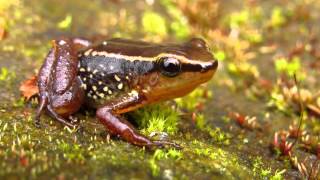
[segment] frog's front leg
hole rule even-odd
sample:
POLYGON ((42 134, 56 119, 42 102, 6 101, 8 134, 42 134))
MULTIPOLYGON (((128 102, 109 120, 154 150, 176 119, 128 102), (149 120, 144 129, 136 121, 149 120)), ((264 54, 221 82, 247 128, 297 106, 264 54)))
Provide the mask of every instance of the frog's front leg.
POLYGON ((180 146, 174 143, 165 141, 153 141, 142 135, 138 133, 132 125, 125 119, 119 114, 126 112, 137 107, 141 106, 144 102, 144 97, 140 95, 136 91, 132 91, 132 92, 109 103, 102 107, 97 110, 96 115, 99 120, 112 135, 119 135, 123 139, 135 145, 140 146, 146 146, 148 147, 169 145, 180 149, 180 146))
POLYGON ((38 75, 38 83, 40 102, 35 117, 36 125, 40 126, 39 125, 40 118, 42 111, 46 109, 53 118, 58 121, 68 126, 73 126, 72 124, 64 119, 79 109, 83 101, 84 96, 84 92, 81 87, 81 82, 77 75, 78 58, 77 55, 79 48, 89 45, 84 42, 78 42, 78 39, 60 39, 53 41, 53 47, 50 51, 46 58, 44 63, 41 68, 38 75))

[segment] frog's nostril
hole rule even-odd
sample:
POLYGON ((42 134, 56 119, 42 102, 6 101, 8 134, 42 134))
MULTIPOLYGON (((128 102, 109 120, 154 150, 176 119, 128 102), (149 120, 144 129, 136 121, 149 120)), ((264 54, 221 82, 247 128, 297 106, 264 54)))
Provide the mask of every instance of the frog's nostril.
POLYGON ((209 70, 216 70, 218 66, 218 61, 214 60, 214 61, 204 63, 203 65, 202 63, 202 72, 205 72, 209 70))

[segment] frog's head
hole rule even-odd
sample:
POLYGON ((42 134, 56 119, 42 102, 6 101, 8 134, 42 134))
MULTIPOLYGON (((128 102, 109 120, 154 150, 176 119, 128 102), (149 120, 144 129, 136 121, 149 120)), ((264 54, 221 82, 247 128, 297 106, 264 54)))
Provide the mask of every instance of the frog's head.
POLYGON ((156 61, 156 71, 154 71, 147 77, 149 82, 145 87, 144 91, 147 98, 153 100, 151 101, 156 101, 174 98, 178 97, 183 96, 195 89, 199 85, 211 79, 215 72, 218 66, 218 62, 214 58, 207 46, 204 40, 198 38, 194 38, 187 42, 182 45, 170 46, 170 49, 158 54, 156 61))

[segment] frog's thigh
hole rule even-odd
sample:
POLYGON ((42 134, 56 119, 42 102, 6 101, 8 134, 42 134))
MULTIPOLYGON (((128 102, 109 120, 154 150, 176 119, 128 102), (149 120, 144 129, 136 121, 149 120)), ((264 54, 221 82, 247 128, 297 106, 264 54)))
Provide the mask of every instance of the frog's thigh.
POLYGON ((78 111, 82 104, 85 96, 84 91, 81 87, 81 81, 77 76, 73 81, 69 89, 62 94, 54 95, 50 96, 49 103, 50 101, 50 106, 54 112, 58 114, 63 117, 67 117, 78 111))
POLYGON ((137 95, 127 95, 107 104, 103 107, 99 108, 96 113, 96 116, 109 132, 114 135, 118 135, 123 139, 135 145, 142 146, 150 146, 154 143, 146 137, 138 133, 130 123, 118 114, 116 112, 129 107, 134 105, 143 101, 142 97, 141 97, 137 95))
POLYGON ((83 98, 83 90, 80 89, 80 83, 77 79, 77 68, 78 62, 77 53, 74 47, 73 40, 65 38, 53 41, 53 47, 52 49, 46 58, 44 63, 39 73, 38 80, 38 84, 40 91, 40 105, 38 108, 37 113, 35 118, 37 123, 39 121, 41 113, 45 107, 50 107, 54 111, 59 107, 69 107, 72 105, 75 107, 71 108, 64 108, 64 111, 61 113, 61 110, 55 113, 60 114, 71 114, 72 113, 81 106, 83 98), (52 106, 52 103, 58 104, 56 102, 60 103, 57 107, 57 105, 52 106), (65 97, 64 101, 58 100, 65 97), (68 96, 70 98, 65 98, 68 96))

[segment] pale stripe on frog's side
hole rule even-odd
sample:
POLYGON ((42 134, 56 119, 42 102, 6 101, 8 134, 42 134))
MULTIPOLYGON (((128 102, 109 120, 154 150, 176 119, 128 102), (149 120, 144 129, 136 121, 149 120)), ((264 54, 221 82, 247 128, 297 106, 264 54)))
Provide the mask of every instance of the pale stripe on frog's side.
MULTIPOLYGON (((92 49, 88 49, 90 50, 85 51, 84 55, 87 56, 103 56, 107 58, 111 58, 124 59, 130 61, 138 61, 136 60, 143 61, 154 61, 162 57, 172 57, 180 60, 182 62, 180 63, 185 63, 197 65, 201 64, 203 69, 205 66, 207 66, 211 65, 211 62, 206 63, 202 61, 193 59, 189 59, 181 55, 179 55, 168 53, 162 53, 154 57, 133 56, 132 56, 116 53, 111 53, 104 51, 93 51, 92 49)), ((212 60, 214 60, 213 58, 212 60)))

